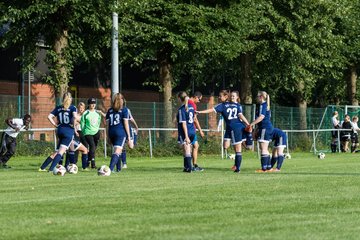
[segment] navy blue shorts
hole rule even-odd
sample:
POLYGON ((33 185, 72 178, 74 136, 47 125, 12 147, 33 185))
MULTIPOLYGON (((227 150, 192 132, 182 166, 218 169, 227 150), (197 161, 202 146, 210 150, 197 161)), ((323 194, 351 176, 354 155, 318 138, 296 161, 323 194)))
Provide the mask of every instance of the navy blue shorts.
POLYGON ((263 128, 265 129, 258 129, 258 142, 270 142, 272 139, 272 133, 273 129, 269 129, 263 128))
POLYGON ((234 129, 226 129, 224 137, 224 140, 231 140, 231 145, 234 145, 241 144, 243 140, 243 132, 244 128, 236 128, 234 129))
POLYGON ((277 148, 282 147, 286 147, 287 143, 287 138, 286 134, 281 135, 283 136, 277 137, 274 139, 274 147, 277 148))
MULTIPOLYGON (((191 144, 194 144, 197 138, 195 133, 189 133, 189 136, 188 134, 191 144)), ((180 134, 178 137, 178 143, 182 145, 185 144, 185 136, 184 134, 180 134)))
POLYGON ((59 127, 57 130, 57 134, 59 141, 59 142, 58 146, 60 147, 62 146, 68 149, 70 145, 71 144, 74 137, 74 129, 69 127, 59 127))

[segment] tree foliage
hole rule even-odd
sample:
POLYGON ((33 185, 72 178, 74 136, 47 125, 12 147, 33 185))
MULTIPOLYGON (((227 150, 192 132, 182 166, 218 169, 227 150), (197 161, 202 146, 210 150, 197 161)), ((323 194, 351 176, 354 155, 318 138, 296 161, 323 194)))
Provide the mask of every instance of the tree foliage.
POLYGON ((0 41, 1 47, 18 46, 22 46, 24 50, 24 54, 22 60, 26 69, 31 69, 34 64, 36 52, 41 42, 47 49, 47 61, 49 65, 51 74, 45 79, 56 88, 57 93, 61 94, 67 90, 68 81, 74 66, 77 61, 89 61, 93 59, 100 59, 102 56, 101 49, 110 47, 111 18, 105 16, 111 16, 111 2, 107 1, 97 1, 91 0, 87 1, 71 0, 45 1, 46 0, 29 1, 14 0, 3 2, 0 8, 0 25, 8 24, 8 30, 0 41))
MULTIPOLYGON (((118 1, 116 10, 119 14, 120 58, 122 63, 133 65, 141 69, 152 69, 155 77, 148 79, 147 83, 157 85, 162 90, 177 86, 186 79, 191 79, 196 86, 213 90, 225 87, 239 88, 244 76, 241 66, 244 55, 249 62, 253 94, 260 89, 268 91, 278 103, 292 105, 304 102, 313 105, 324 105, 334 103, 347 103, 342 98, 346 91, 345 77, 346 69, 359 67, 359 38, 360 28, 358 24, 360 0, 343 0, 257 0, 230 1, 150 0, 124 0, 118 1)), ((36 50, 35 45, 42 39, 48 48, 48 60, 53 74, 47 80, 56 87, 67 86, 68 77, 77 62, 94 62, 99 61, 109 63, 111 35, 111 16, 113 1, 90 1, 70 0, 48 1, 43 0, 31 1, 14 0, 0 2, 0 25, 9 27, 0 42, 2 48, 14 45, 24 46, 26 66, 30 67, 33 63, 36 50)))

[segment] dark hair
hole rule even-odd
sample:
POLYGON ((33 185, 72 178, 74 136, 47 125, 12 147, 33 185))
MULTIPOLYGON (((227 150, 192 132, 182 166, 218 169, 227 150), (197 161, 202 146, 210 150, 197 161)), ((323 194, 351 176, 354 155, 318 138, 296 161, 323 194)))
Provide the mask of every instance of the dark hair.
POLYGON ((25 119, 31 119, 31 115, 29 114, 25 114, 23 118, 23 119, 27 120, 25 119))
POLYGON ((186 96, 187 98, 187 93, 185 91, 180 91, 177 95, 178 97, 178 99, 179 97, 182 102, 185 101, 186 96))
POLYGON ((202 97, 202 93, 200 91, 196 91, 190 96, 192 97, 196 97, 201 98, 202 97))

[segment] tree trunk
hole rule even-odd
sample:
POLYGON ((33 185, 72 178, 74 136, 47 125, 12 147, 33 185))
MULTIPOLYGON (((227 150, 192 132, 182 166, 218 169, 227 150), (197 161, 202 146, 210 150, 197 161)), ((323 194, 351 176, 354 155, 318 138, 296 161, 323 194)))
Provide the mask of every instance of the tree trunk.
MULTIPOLYGON (((297 102, 299 109, 299 129, 302 130, 307 130, 307 102, 305 98, 304 97, 304 90, 305 86, 303 81, 299 81, 298 83, 297 102)), ((303 142, 306 143, 310 141, 306 132, 303 133, 301 133, 300 132, 298 141, 299 143, 303 142)), ((302 146, 305 147, 307 146, 302 146)))
POLYGON ((252 105, 252 93, 251 89, 252 85, 251 72, 251 55, 246 53, 242 54, 241 54, 240 58, 241 70, 240 91, 240 95, 241 103, 243 105, 251 105, 249 106, 243 106, 244 108, 244 114, 247 119, 251 122, 252 120, 251 103, 252 105))
MULTIPOLYGON (((166 46, 161 49, 158 53, 159 77, 159 81, 161 85, 163 92, 164 115, 163 122, 163 128, 173 128, 172 113, 172 82, 171 67, 170 54, 171 56, 170 46, 166 46)), ((164 142, 168 142, 171 138, 171 132, 165 131, 160 133, 162 137, 164 142)))
POLYGON ((54 50, 57 56, 57 59, 55 65, 56 71, 55 75, 56 79, 54 79, 56 82, 56 95, 61 98, 68 90, 68 84, 69 80, 68 73, 66 57, 64 52, 66 49, 68 45, 68 34, 67 30, 63 30, 62 32, 55 41, 54 46, 54 50))
POLYGON ((241 66, 241 74, 240 89, 240 93, 241 103, 244 104, 252 104, 252 94, 251 89, 252 85, 251 76, 251 55, 246 53, 245 54, 241 54, 240 58, 241 66))
POLYGON ((351 104, 352 105, 358 105, 358 103, 359 103, 357 99, 356 93, 357 87, 356 89, 357 79, 356 65, 355 67, 354 65, 350 67, 349 80, 348 78, 349 101, 351 104))

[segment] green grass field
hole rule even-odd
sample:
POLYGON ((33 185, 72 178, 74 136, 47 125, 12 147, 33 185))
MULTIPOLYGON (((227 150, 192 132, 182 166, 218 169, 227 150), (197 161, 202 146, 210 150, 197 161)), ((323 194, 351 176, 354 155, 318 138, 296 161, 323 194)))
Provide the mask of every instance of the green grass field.
MULTIPOLYGON (((200 156, 199 163, 207 170, 188 174, 182 172, 182 158, 128 158, 129 168, 108 177, 99 177, 95 172, 80 172, 76 175, 55 176, 50 173, 36 172, 44 158, 12 158, 9 163, 13 168, 8 170, 0 170, 0 239, 185 239, 358 239, 360 231, 360 154, 327 154, 326 159, 321 160, 309 153, 292 153, 292 159, 286 160, 281 173, 255 173, 254 170, 260 166, 255 154, 247 151, 244 155, 241 174, 235 174, 230 169, 233 162, 229 160, 222 160, 216 156, 210 157, 200 156)), ((108 160, 99 159, 97 165, 108 164, 108 160)))

